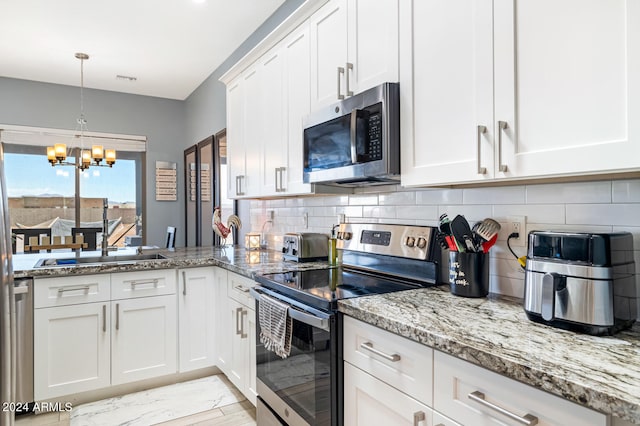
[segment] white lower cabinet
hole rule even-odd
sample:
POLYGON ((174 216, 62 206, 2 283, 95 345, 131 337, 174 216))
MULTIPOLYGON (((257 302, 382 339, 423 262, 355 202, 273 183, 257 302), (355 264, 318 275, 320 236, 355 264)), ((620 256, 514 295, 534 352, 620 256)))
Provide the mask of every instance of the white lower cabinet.
POLYGON ((623 424, 616 419, 459 359, 426 346, 349 317, 344 317, 344 425, 368 425, 372 424, 456 426, 463 425, 484 426, 526 424, 565 426, 565 425, 602 426, 623 424))
POLYGON ((216 296, 216 288, 219 287, 213 267, 202 267, 200 268, 183 269, 178 271, 178 293, 179 357, 179 371, 184 372, 216 365, 215 354, 216 296))
POLYGON ((65 395, 97 389, 110 385, 110 338, 111 334, 110 319, 110 301, 105 302, 35 309, 34 316, 34 399, 38 401, 65 395))
POLYGON ((256 377, 256 346, 255 301, 248 293, 248 289, 256 283, 251 279, 229 272, 228 279, 227 320, 227 329, 224 340, 230 346, 229 363, 226 374, 230 381, 255 405, 257 400, 256 377))
POLYGON ((160 376, 176 372, 176 304, 175 295, 166 295, 114 301, 111 305, 113 322, 112 323, 112 377, 111 384, 116 385, 160 376))
POLYGON ((216 365, 226 376, 230 376, 231 362, 231 347, 228 336, 230 335, 232 319, 228 313, 228 297, 227 286, 228 274, 227 270, 219 267, 214 267, 215 286, 214 290, 215 294, 215 341, 219 343, 216 346, 216 365))
POLYGON ((175 270, 157 270, 149 271, 34 279, 34 400, 39 401, 104 388, 115 385, 175 373, 177 369, 177 320, 175 286, 175 270))
POLYGON ((608 416, 534 388, 441 352, 435 350, 434 361, 434 401, 433 408, 439 412, 462 424, 469 425, 503 425, 520 424, 537 419, 538 426, 557 425, 605 426, 609 424, 608 416))
POLYGON ((374 425, 397 425, 432 426, 432 411, 428 406, 417 401, 404 393, 350 364, 345 362, 344 373, 344 425, 365 426, 374 425))

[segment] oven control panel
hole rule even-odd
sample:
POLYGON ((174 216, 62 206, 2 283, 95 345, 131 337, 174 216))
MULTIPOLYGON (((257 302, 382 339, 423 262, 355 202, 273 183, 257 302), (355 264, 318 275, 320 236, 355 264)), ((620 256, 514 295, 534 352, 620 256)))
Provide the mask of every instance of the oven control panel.
POLYGON ((381 224, 351 223, 342 223, 337 234, 337 248, 347 250, 402 257, 411 259, 426 260, 430 258, 430 252, 433 248, 436 229, 428 226, 381 224))

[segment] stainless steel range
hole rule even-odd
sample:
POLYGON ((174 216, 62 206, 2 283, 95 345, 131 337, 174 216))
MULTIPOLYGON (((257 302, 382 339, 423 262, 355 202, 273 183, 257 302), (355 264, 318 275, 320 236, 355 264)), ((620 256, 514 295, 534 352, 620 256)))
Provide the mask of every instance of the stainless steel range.
POLYGON ((342 264, 337 267, 271 274, 255 277, 260 285, 251 290, 258 303, 257 316, 257 387, 258 394, 257 425, 341 425, 343 420, 342 319, 337 310, 338 300, 411 289, 439 284, 440 247, 435 240, 436 228, 421 226, 349 223, 340 225, 337 245, 342 255, 342 264), (259 324, 260 300, 265 296, 288 304, 288 315, 292 318, 290 356, 282 358, 260 344, 261 329, 259 324))

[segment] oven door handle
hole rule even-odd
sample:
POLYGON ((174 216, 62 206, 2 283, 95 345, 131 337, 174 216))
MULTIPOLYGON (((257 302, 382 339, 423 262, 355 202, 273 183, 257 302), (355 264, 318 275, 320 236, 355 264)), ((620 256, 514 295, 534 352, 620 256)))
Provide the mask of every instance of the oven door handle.
POLYGON ((304 306, 299 303, 291 299, 267 290, 259 286, 257 286, 249 289, 250 293, 259 303, 262 294, 270 296, 282 302, 290 305, 290 309, 288 310, 289 316, 293 319, 316 328, 318 328, 326 331, 330 331, 330 326, 329 322, 331 315, 313 309, 314 313, 310 313, 302 311, 293 305, 304 306))

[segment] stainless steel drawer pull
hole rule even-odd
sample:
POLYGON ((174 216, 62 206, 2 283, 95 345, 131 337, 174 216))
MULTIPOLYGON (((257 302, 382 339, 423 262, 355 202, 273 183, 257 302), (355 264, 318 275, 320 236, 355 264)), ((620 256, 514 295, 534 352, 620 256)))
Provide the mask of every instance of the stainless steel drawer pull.
POLYGON ((481 125, 477 125, 477 173, 480 174, 486 174, 486 167, 482 167, 481 162, 481 145, 482 135, 487 132, 485 131, 487 130, 486 126, 481 125))
POLYGON ((72 287, 62 287, 57 290, 59 294, 62 293, 70 291, 89 291, 91 287, 87 285, 88 286, 72 287))
POLYGON ((241 319, 242 309, 243 308, 239 307, 237 308, 236 309, 236 335, 240 335, 242 334, 241 325, 241 319))
POLYGON ((513 420, 524 425, 533 426, 538 424, 538 418, 530 414, 526 414, 523 416, 519 416, 503 408, 485 400, 485 394, 479 391, 474 391, 468 395, 468 398, 488 408, 508 417, 513 420))
POLYGON ((186 275, 186 271, 182 271, 183 285, 183 295, 186 296, 187 294, 187 284, 186 275))
POLYGON ((119 330, 119 303, 117 303, 116 306, 116 322, 115 326, 116 330, 119 330))
POLYGON ((389 355, 374 348, 372 343, 368 342, 365 342, 361 343, 360 348, 364 349, 392 362, 396 362, 400 360, 401 359, 400 355, 396 354, 389 355))
POLYGON ((508 170, 507 165, 502 163, 502 137, 503 131, 508 128, 508 123, 504 121, 498 121, 498 156, 499 172, 507 172, 508 170))
POLYGON ((106 305, 103 305, 102 313, 103 319, 103 332, 106 332, 106 305))
POLYGON ((354 92, 350 90, 349 79, 349 71, 350 69, 352 73, 353 71, 353 64, 348 62, 346 64, 346 71, 345 75, 346 85, 346 95, 349 96, 353 96, 354 92))
POLYGON ((151 284, 152 284, 155 286, 158 284, 159 280, 157 279, 150 279, 152 280, 136 281, 131 281, 131 287, 134 287, 138 285, 151 284))
POLYGON ((413 424, 414 426, 418 426, 419 423, 426 420, 426 416, 424 412, 420 411, 413 413, 413 424))
POLYGON ((241 325, 240 329, 241 333, 240 332, 241 339, 244 339, 248 337, 249 336, 245 333, 244 326, 244 322, 243 317, 247 315, 248 315, 248 310, 244 309, 242 309, 240 317, 241 319, 241 325))
POLYGON ((343 67, 338 67, 337 70, 337 99, 342 101, 345 97, 341 93, 341 86, 340 82, 341 78, 341 74, 345 75, 344 74, 345 71, 343 67))
POLYGON ((239 286, 234 286, 234 289, 245 293, 249 293, 250 289, 241 285, 237 285, 239 286))

